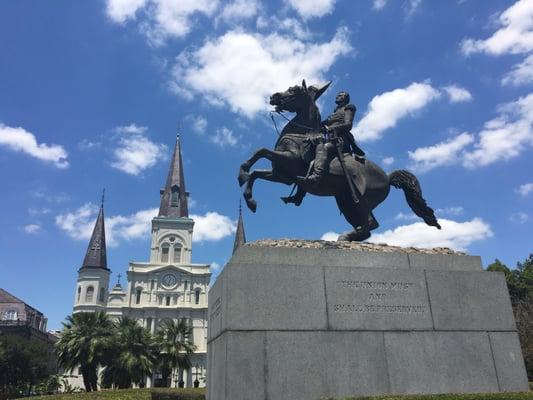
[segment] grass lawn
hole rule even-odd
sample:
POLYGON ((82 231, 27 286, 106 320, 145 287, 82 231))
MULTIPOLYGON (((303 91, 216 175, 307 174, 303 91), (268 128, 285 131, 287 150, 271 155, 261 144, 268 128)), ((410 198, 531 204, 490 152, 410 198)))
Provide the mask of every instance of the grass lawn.
MULTIPOLYGON (((44 400, 147 400, 205 400, 205 389, 128 389, 126 390, 106 390, 90 393, 63 394, 40 397, 44 400)), ((533 392, 523 392, 521 393, 504 393, 482 394, 455 394, 433 395, 387 396, 338 398, 321 398, 320 400, 533 400, 533 392)), ((308 399, 311 400, 317 400, 319 399, 308 399)))

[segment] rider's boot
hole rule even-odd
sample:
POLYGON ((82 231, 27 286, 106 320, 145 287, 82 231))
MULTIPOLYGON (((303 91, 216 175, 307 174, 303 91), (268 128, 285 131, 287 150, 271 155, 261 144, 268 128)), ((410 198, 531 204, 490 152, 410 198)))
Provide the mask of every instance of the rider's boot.
POLYGON ((329 159, 328 154, 329 150, 328 146, 324 145, 318 145, 314 162, 314 169, 312 174, 307 177, 297 176, 295 181, 299 184, 315 184, 320 183, 325 176, 329 169, 329 159))
POLYGON ((283 197, 281 197, 281 200, 286 204, 292 203, 296 206, 300 206, 306 193, 305 191, 299 188, 298 189, 295 195, 291 196, 283 197))

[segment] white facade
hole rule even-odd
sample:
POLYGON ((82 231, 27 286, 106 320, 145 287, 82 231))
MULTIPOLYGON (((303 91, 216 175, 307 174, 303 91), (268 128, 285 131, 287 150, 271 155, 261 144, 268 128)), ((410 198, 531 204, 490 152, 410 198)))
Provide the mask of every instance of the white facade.
MULTIPOLYGON (((209 281, 211 275, 208 264, 191 264, 192 236, 194 221, 188 218, 156 217, 152 222, 151 256, 149 262, 130 262, 127 273, 127 285, 125 289, 118 285, 108 291, 110 270, 95 268, 82 268, 79 273, 75 297, 74 312, 84 312, 105 311, 112 317, 126 316, 135 318, 154 334, 163 321, 185 319, 193 326, 193 342, 198 348, 191 357, 192 370, 184 372, 183 380, 186 387, 193 387, 197 378, 201 387, 205 386, 207 339, 207 297, 209 281)), ((73 371, 69 378, 72 385, 83 387, 82 377, 77 375, 77 371, 73 371)), ((154 386, 157 376, 148 379, 146 383, 148 387, 154 386)), ((172 386, 177 386, 178 376, 173 376, 172 386)))
MULTIPOLYGON (((125 316, 135 318, 154 334, 165 321, 185 319, 193 328, 193 342, 197 348, 191 359, 192 369, 184 372, 182 379, 186 387, 193 387, 197 379, 200 387, 204 387, 206 374, 208 287, 211 274, 208 264, 195 264, 191 263, 194 220, 188 218, 187 201, 188 194, 185 190, 179 141, 177 140, 165 189, 161 191, 161 204, 158 217, 152 219, 150 262, 130 262, 127 272, 127 280, 125 288, 119 283, 109 291, 109 279, 111 271, 107 267, 103 206, 98 217, 83 266, 79 271, 74 301, 73 313, 104 311, 111 317, 118 318, 125 316)), ((67 376, 71 385, 83 388, 82 376, 73 371, 67 376)), ((159 377, 157 373, 147 379, 146 387, 157 386, 159 377)), ((171 386, 177 386, 179 378, 173 373, 171 386)))

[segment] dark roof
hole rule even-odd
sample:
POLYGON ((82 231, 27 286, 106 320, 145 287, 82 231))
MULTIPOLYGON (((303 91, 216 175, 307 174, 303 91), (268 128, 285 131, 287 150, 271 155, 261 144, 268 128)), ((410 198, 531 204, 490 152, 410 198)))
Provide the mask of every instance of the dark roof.
POLYGON ((165 187, 161 192, 161 200, 158 217, 188 217, 188 193, 186 192, 184 174, 182 161, 180 140, 178 135, 176 139, 176 143, 169 170, 166 182, 165 187))
POLYGON ((242 214, 242 208, 240 204, 239 205, 239 216, 235 238, 233 250, 233 254, 235 252, 237 248, 245 243, 246 243, 246 239, 245 235, 243 219, 242 214))
POLYGON ((103 205, 102 203, 95 225, 81 268, 98 268, 107 269, 106 243, 105 236, 104 213, 103 205))
POLYGON ((0 288, 0 303, 23 303, 25 302, 20 299, 11 294, 4 289, 0 288))

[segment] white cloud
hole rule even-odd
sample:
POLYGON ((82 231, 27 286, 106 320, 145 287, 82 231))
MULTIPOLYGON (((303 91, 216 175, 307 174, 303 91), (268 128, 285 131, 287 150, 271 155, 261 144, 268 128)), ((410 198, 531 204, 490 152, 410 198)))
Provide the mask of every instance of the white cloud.
POLYGON ((408 152, 409 157, 412 162, 411 168, 420 171, 427 171, 436 167, 452 164, 459 161, 461 153, 465 148, 475 140, 473 135, 467 133, 463 133, 455 137, 446 141, 431 146, 419 148, 413 151, 408 152))
POLYGON ((62 145, 49 145, 45 143, 38 143, 35 135, 27 131, 21 127, 9 127, 0 122, 0 146, 3 146, 13 151, 21 152, 46 162, 52 163, 56 167, 62 169, 66 168, 70 165, 67 159, 68 154, 62 145))
POLYGON ((460 215, 464 212, 464 208, 461 206, 450 206, 452 207, 441 208, 437 208, 435 211, 437 215, 441 214, 445 214, 455 216, 460 215))
POLYGON ((242 20, 249 19, 257 15, 261 7, 260 1, 256 0, 235 0, 230 3, 225 5, 220 15, 220 18, 227 22, 237 22, 242 20))
POLYGON ((43 215, 51 213, 53 211, 49 208, 44 207, 42 208, 34 208, 32 207, 28 209, 28 214, 33 216, 38 215, 43 215))
POLYGON ((529 221, 529 215, 523 212, 516 212, 518 213, 514 213, 509 217, 509 221, 516 224, 524 224, 529 221))
POLYGON ((501 84, 506 85, 518 86, 533 83, 533 55, 529 55, 523 62, 515 65, 503 78, 501 84))
POLYGON ((136 12, 144 6, 147 0, 108 0, 107 3, 106 11, 108 15, 114 22, 121 23, 125 23, 129 19, 134 19, 136 12))
POLYGON ((498 107, 499 116, 486 122, 482 130, 475 136, 467 133, 463 133, 447 141, 436 144, 432 146, 424 147, 408 152, 410 158, 413 162, 412 168, 424 171, 440 166, 458 163, 467 168, 476 168, 488 165, 498 161, 511 159, 518 156, 527 149, 533 147, 533 93, 517 100, 498 107))
MULTIPOLYGON (((158 208, 151 208, 138 211, 128 215, 116 215, 105 218, 106 236, 106 242, 110 247, 114 247, 125 241, 149 237, 151 230, 151 221, 158 213, 158 208)), ((90 202, 73 211, 60 214, 55 217, 55 223, 60 228, 70 237, 76 240, 89 241, 93 230, 99 208, 90 202)), ((208 241, 217 241, 235 232, 236 223, 227 217, 214 212, 209 212, 204 215, 190 215, 195 221, 193 240, 197 242, 208 241)))
POLYGON ((22 229, 25 232, 29 234, 37 234, 41 232, 42 230, 41 226, 37 224, 30 224, 23 226, 22 229))
POLYGON ((447 94, 449 97, 451 102, 454 103, 465 102, 470 101, 472 100, 472 96, 470 92, 466 89, 462 87, 455 85, 451 85, 443 87, 443 89, 447 94))
MULTIPOLYGON (((98 207, 91 203, 87 203, 73 212, 69 212, 55 216, 55 223, 72 238, 78 240, 87 240, 90 238, 94 225, 95 221, 94 219, 98 210, 98 207)), ((106 237, 108 235, 106 230, 106 237)))
POLYGON ((317 17, 321 17, 332 12, 335 4, 335 0, 288 0, 289 4, 303 17, 301 18, 307 19, 317 17))
POLYGON ((228 146, 233 147, 238 144, 238 140, 231 130, 225 127, 217 129, 215 135, 211 137, 211 141, 215 144, 221 147, 225 147, 228 146))
POLYGON ((212 262, 210 266, 210 271, 213 275, 217 275, 221 272, 222 266, 219 264, 215 262, 212 262))
POLYGON ((146 36, 150 44, 157 46, 162 45, 170 38, 181 38, 187 35, 192 29, 195 23, 194 16, 199 15, 212 16, 219 4, 219 0, 107 0, 107 14, 114 22, 123 24, 129 19, 135 19, 139 15, 138 11, 143 10, 142 16, 139 20, 139 28, 146 36))
POLYGON ((217 213, 218 212, 208 212, 204 215, 193 215, 189 216, 195 221, 193 236, 193 240, 197 242, 208 241, 217 241, 236 232, 236 222, 232 220, 228 217, 217 213))
POLYGON ((328 43, 313 43, 276 33, 265 35, 258 33, 248 33, 238 30, 232 30, 217 38, 207 40, 199 49, 181 52, 173 69, 173 79, 170 83, 170 88, 179 94, 199 95, 216 106, 229 105, 232 111, 252 117, 257 113, 269 109, 268 98, 275 91, 285 90, 305 78, 309 84, 325 81, 323 74, 328 71, 338 57, 352 52, 348 39, 348 31, 342 27, 328 43))
POLYGON ((375 96, 368 105, 366 113, 357 125, 358 139, 362 141, 376 140, 380 138, 384 131, 395 126, 399 120, 420 110, 433 101, 440 97, 440 92, 428 83, 423 83, 415 82, 407 87, 398 89, 375 96))
POLYGON ((373 234, 368 241, 374 243, 384 243, 397 246, 430 248, 435 247, 448 247, 457 250, 465 250, 470 244, 493 236, 490 225, 479 218, 475 218, 470 221, 460 222, 444 219, 439 219, 442 229, 438 230, 425 224, 424 222, 417 222, 412 224, 400 226, 382 233, 373 234))
POLYGON ((167 145, 155 143, 143 136, 135 134, 132 136, 124 137, 119 140, 119 145, 114 151, 114 160, 111 164, 111 166, 124 172, 133 175, 139 175, 142 171, 155 165, 160 160, 166 158, 167 145))
POLYGON ((382 162, 385 166, 389 166, 393 164, 395 160, 394 157, 390 156, 392 157, 387 157, 382 160, 382 162))
POLYGON ((394 219, 397 220, 417 220, 420 218, 417 216, 413 213, 407 213, 399 212, 395 217, 394 219))
POLYGON ((143 134, 149 129, 145 126, 138 126, 134 123, 129 124, 131 125, 119 126, 115 127, 113 130, 114 132, 124 134, 143 134))
POLYGON ((94 149, 99 148, 102 146, 102 142, 98 141, 92 141, 88 139, 84 138, 83 140, 78 143, 78 148, 81 150, 90 150, 94 149))
POLYGON ((528 194, 533 193, 533 183, 528 183, 520 185, 520 187, 515 190, 515 191, 521 195, 521 196, 526 197, 528 194))
POLYGON ((71 198, 68 194, 64 193, 50 194, 49 191, 44 188, 38 189, 31 189, 29 192, 31 196, 51 203, 62 203, 67 201, 71 198))
POLYGON ((206 131, 208 125, 208 121, 203 117, 198 115, 194 115, 190 114, 185 117, 185 120, 191 123, 191 126, 194 132, 198 134, 203 135, 207 132, 206 131))
POLYGON ((320 240, 331 241, 337 241, 338 238, 340 234, 332 231, 328 231, 321 236, 320 240))
POLYGON ((533 2, 530 0, 519 0, 503 12, 499 17, 498 22, 499 28, 490 38, 477 40, 473 39, 465 39, 461 44, 461 49, 463 53, 467 55, 481 52, 493 55, 525 53, 533 50, 533 2))
POLYGON ((420 6, 422 2, 422 0, 408 0, 405 4, 404 2, 405 15, 407 19, 411 18, 416 12, 420 6))
POLYGON ((373 0, 373 8, 376 10, 380 10, 384 8, 387 2, 387 0, 373 0))
POLYGON ((278 32, 284 32, 287 34, 292 35, 301 40, 308 40, 312 38, 313 34, 306 25, 305 25, 299 20, 295 18, 285 18, 281 19, 274 15, 275 16, 264 17, 266 16, 259 16, 256 21, 256 26, 259 31, 264 31, 271 32, 274 26, 278 32))
POLYGON ((499 107, 500 113, 498 117, 485 123, 484 128, 479 134, 473 150, 464 154, 463 165, 468 168, 474 168, 488 165, 500 160, 506 160, 517 157, 526 149, 533 146, 533 93, 515 101, 499 107))

